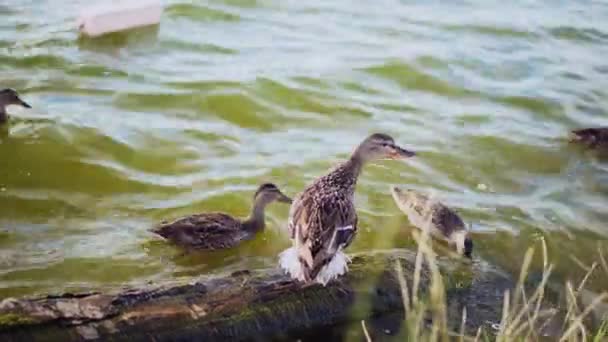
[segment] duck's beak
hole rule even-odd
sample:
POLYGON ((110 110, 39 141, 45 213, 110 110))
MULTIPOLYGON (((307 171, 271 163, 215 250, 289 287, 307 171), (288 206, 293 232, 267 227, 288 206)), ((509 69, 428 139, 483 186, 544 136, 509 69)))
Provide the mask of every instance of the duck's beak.
POLYGON ((391 150, 390 155, 389 154, 390 159, 404 159, 412 157, 416 155, 416 153, 412 151, 408 150, 405 149, 397 145, 394 145, 390 146, 391 150))
POLYGON ((289 197, 281 193, 278 198, 277 201, 284 203, 292 204, 292 199, 289 197))
POLYGON ((17 98, 18 104, 26 108, 32 108, 31 106, 20 98, 17 98))
POLYGON ((392 186, 391 188, 391 192, 397 194, 401 194, 402 192, 401 188, 397 186, 392 186))

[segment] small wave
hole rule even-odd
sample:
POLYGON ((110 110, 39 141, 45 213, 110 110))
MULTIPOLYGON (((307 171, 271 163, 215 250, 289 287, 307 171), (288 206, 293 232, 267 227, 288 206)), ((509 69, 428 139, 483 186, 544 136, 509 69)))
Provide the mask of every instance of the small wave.
POLYGON ((51 48, 65 47, 69 47, 73 46, 73 41, 69 39, 57 38, 48 38, 37 42, 32 45, 39 48, 46 48, 53 47, 51 48))
MULTIPOLYGON (((254 92, 265 100, 287 109, 307 111, 317 114, 330 115, 328 116, 344 114, 361 117, 369 117, 372 115, 364 109, 355 107, 353 104, 349 104, 344 100, 328 95, 327 92, 307 90, 288 86, 275 80, 267 79, 257 79, 254 85, 254 92)), ((310 79, 305 82, 310 84, 310 79)))
POLYGON ((229 55, 238 53, 237 50, 213 44, 205 43, 202 44, 197 42, 175 41, 161 41, 161 48, 166 49, 183 50, 192 52, 207 53, 213 53, 229 55))
POLYGON ((87 77, 127 77, 128 73, 121 70, 113 69, 100 65, 78 65, 68 68, 67 73, 69 74, 87 77))
POLYGON ((396 61, 392 61, 378 66, 374 66, 363 69, 365 72, 396 82, 401 86, 408 89, 422 91, 444 96, 458 98, 469 97, 475 95, 472 91, 453 85, 448 82, 431 75, 420 70, 411 65, 396 61))
POLYGON ((560 103, 546 99, 523 96, 507 96, 505 97, 499 97, 495 98, 495 101, 510 106, 526 110, 539 115, 544 118, 548 118, 561 116, 565 113, 560 103))
POLYGON ((573 41, 580 41, 591 42, 604 43, 608 42, 608 34, 598 29, 594 28, 580 28, 568 26, 558 26, 560 27, 549 28, 548 31, 550 35, 558 39, 568 40, 573 41))
POLYGON ((209 7, 186 4, 179 4, 170 6, 166 10, 166 14, 171 17, 178 18, 182 17, 200 21, 214 21, 237 22, 241 20, 241 17, 237 14, 223 10, 215 9, 209 7))
POLYGON ((18 56, 0 55, 0 63, 4 65, 18 68, 31 69, 41 68, 46 69, 58 69, 67 68, 70 63, 65 59, 56 55, 44 54, 39 55, 29 56, 18 56))
POLYGON ((0 214, 3 220, 10 220, 25 215, 27 216, 31 223, 47 223, 49 217, 56 216, 81 216, 89 210, 85 209, 72 202, 69 197, 73 199, 77 196, 62 196, 58 194, 43 190, 35 191, 22 189, 18 188, 14 189, 9 188, 4 190, 3 194, 7 200, 4 205, 0 208, 0 214))
POLYGON ((476 33, 497 37, 499 38, 504 37, 522 38, 535 39, 539 39, 540 35, 534 32, 526 30, 519 29, 511 27, 505 27, 482 25, 445 25, 444 28, 451 31, 456 31, 476 33))

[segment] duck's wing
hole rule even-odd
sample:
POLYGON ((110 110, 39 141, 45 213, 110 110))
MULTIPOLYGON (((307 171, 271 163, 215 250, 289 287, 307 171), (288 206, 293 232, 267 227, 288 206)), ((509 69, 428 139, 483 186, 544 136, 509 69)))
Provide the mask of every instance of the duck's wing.
POLYGON ((302 196, 297 207, 293 211, 292 221, 294 232, 294 238, 298 252, 299 261, 305 277, 307 281, 314 279, 323 267, 330 262, 337 251, 350 245, 357 231, 357 217, 355 208, 351 200, 338 192, 332 192, 323 196, 302 196))
POLYGON ((288 216, 288 232, 290 240, 295 238, 295 221, 298 220, 297 217, 300 217, 302 208, 301 209, 300 199, 300 195, 298 195, 293 198, 292 204, 291 204, 288 216))
POLYGON ((196 248, 209 249, 216 249, 232 247, 242 239, 244 234, 242 230, 240 221, 228 215, 221 213, 206 213, 183 217, 172 222, 161 224, 152 231, 157 234, 177 244, 196 248))

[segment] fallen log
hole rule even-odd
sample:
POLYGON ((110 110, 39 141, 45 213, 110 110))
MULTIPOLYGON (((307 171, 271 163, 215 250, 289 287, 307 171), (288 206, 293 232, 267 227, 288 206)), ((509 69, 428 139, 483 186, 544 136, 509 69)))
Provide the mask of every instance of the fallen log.
MULTIPOLYGON (((292 281, 277 269, 254 271, 240 271, 228 275, 202 278, 187 284, 169 284, 133 289, 115 293, 96 293, 70 294, 33 299, 6 299, 0 302, 0 341, 34 341, 127 340, 131 341, 198 340, 202 341, 252 339, 266 340, 318 329, 326 326, 355 322, 375 316, 392 313, 403 313, 402 297, 395 266, 399 259, 408 283, 412 283, 415 255, 408 250, 389 251, 355 255, 347 275, 323 287, 319 285, 303 285, 292 281)), ((467 308, 467 331, 474 333, 482 325, 492 331, 492 325, 500 322, 504 291, 514 286, 512 279, 502 272, 481 261, 466 263, 456 260, 444 260, 439 262, 447 292, 448 320, 455 329, 460 325, 462 309, 467 308)), ((430 278, 428 271, 423 270, 421 280, 421 288, 427 288, 430 278)))

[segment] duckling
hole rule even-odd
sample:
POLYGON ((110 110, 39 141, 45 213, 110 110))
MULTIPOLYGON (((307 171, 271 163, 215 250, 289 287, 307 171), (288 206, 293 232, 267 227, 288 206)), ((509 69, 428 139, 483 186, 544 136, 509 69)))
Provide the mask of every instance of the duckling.
POLYGON ((429 232, 433 237, 447 241, 451 246, 455 246, 459 254, 471 258, 473 243, 468 231, 463 221, 456 212, 446 206, 436 199, 432 199, 414 190, 406 189, 402 189, 396 186, 392 186, 391 191, 394 201, 401 211, 405 213, 412 224, 420 229, 430 228, 429 232))
POLYGON ((271 183, 266 183, 259 186, 253 197, 253 204, 251 214, 247 219, 242 220, 223 213, 204 213, 183 217, 168 223, 164 222, 152 229, 153 233, 157 234, 177 245, 196 249, 213 250, 231 248, 246 240, 253 238, 259 231, 263 230, 265 226, 264 211, 266 206, 273 201, 277 201, 285 203, 291 203, 292 199, 282 193, 277 186, 271 183))
POLYGON ((26 108, 31 108, 31 106, 21 99, 18 94, 15 90, 10 88, 5 88, 7 89, 0 90, 0 124, 7 122, 9 117, 6 111, 6 107, 10 105, 20 105, 26 108))
POLYGON ((590 148, 599 148, 608 149, 608 127, 602 127, 598 128, 589 128, 574 130, 571 132, 570 139, 571 142, 580 142, 586 145, 590 148))
POLYGON ((380 159, 403 159, 411 157, 416 154, 398 146, 390 135, 376 133, 366 138, 355 150, 349 159, 339 165, 327 174, 317 179, 295 198, 290 209, 288 229, 293 245, 279 255, 279 266, 294 279, 307 283, 318 283, 324 286, 330 281, 347 272, 350 259, 341 251, 350 245, 357 232, 357 213, 353 202, 357 179, 365 163, 380 159))

